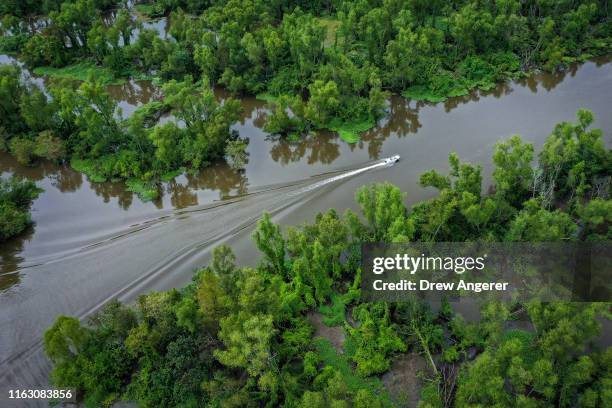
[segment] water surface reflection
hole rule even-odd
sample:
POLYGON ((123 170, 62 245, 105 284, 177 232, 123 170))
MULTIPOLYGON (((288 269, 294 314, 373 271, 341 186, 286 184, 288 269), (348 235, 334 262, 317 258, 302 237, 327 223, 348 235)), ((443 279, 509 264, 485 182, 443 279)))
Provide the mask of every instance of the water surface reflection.
MULTIPOLYGON (((161 185, 160 199, 145 204, 121 183, 96 183, 65 165, 42 163, 34 167, 23 167, 8 155, 0 152, 0 175, 14 174, 36 181, 45 191, 33 206, 34 229, 19 239, 0 246, 3 274, 11 274, 21 267, 30 265, 41 257, 76 250, 120 231, 128 226, 140 224, 178 209, 206 204, 284 183, 289 183, 332 171, 351 168, 393 154, 401 154, 403 161, 388 173, 388 179, 415 196, 423 196, 415 182, 423 168, 432 167, 445 168, 448 150, 455 150, 468 159, 484 160, 485 168, 490 159, 489 153, 495 141, 515 133, 521 134, 529 140, 543 140, 558 120, 572 120, 575 110, 582 106, 594 109, 598 119, 597 124, 609 133, 610 118, 605 115, 606 103, 612 70, 609 59, 600 59, 561 73, 552 74, 540 73, 512 82, 500 84, 494 89, 448 100, 439 104, 413 101, 397 96, 391 97, 388 102, 389 113, 375 128, 365 133, 359 143, 348 145, 331 132, 319 132, 295 141, 264 132, 262 128, 269 110, 265 102, 249 97, 242 98, 243 114, 234 129, 249 140, 249 162, 244 171, 233 170, 225 163, 215 163, 196 174, 185 174, 161 185), (405 175, 398 178, 400 169, 405 175)), ((110 85, 108 90, 126 116, 145 103, 162 98, 160 90, 149 81, 132 80, 120 85, 110 85)), ((23 77, 43 87, 45 79, 26 72, 23 77)), ((351 205, 352 193, 339 203, 330 203, 335 206, 351 205)), ((221 101, 230 95, 218 88, 216 94, 221 101)), ((0 55, 0 63, 15 63, 12 58, 0 55)), ((14 285, 19 278, 11 277, 14 285)))

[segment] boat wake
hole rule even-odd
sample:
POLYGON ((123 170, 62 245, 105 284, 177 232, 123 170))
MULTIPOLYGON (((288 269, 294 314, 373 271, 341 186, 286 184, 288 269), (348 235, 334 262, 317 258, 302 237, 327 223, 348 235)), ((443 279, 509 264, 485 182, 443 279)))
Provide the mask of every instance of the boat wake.
POLYGON ((194 270, 208 264, 213 247, 226 243, 236 249, 236 253, 254 261, 259 256, 250 239, 251 232, 265 210, 277 221, 330 191, 336 184, 365 172, 392 165, 385 160, 379 160, 356 169, 342 170, 336 173, 327 173, 290 183, 265 187, 251 193, 203 205, 170 212, 151 220, 145 220, 137 225, 132 224, 124 230, 53 258, 26 260, 29 267, 23 271, 19 291, 3 293, 0 297, 0 365, 0 383, 34 387, 45 385, 50 366, 42 350, 42 334, 58 314, 77 316, 83 321, 115 298, 123 302, 133 302, 140 294, 155 290, 164 290, 185 285, 190 281, 194 270))

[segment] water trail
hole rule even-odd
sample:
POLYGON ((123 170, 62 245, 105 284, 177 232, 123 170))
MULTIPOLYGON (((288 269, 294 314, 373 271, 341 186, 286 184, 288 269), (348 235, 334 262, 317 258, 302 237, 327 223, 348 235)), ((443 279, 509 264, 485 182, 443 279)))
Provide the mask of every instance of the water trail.
POLYGON ((286 197, 295 197, 334 182, 360 174, 373 169, 393 165, 385 162, 386 159, 380 159, 376 163, 352 170, 312 183, 313 179, 324 177, 330 173, 319 174, 308 179, 296 181, 274 186, 263 186, 256 191, 238 196, 224 197, 223 200, 195 206, 190 208, 164 212, 153 218, 149 218, 114 231, 111 235, 99 237, 91 242, 60 252, 49 254, 39 257, 30 257, 21 263, 18 271, 10 271, 15 274, 21 270, 61 261, 71 257, 82 257, 88 253, 117 240, 136 234, 165 222, 190 214, 212 210, 220 206, 231 204, 238 200, 249 198, 266 193, 306 183, 311 183, 297 190, 287 193, 286 197))
POLYGON ((340 180, 351 177, 376 168, 383 167, 387 167, 393 165, 393 163, 388 163, 386 160, 388 159, 383 159, 378 162, 374 164, 354 170, 346 172, 342 174, 323 180, 307 186, 301 189, 295 191, 288 194, 290 197, 299 195, 321 187, 327 184, 340 180))

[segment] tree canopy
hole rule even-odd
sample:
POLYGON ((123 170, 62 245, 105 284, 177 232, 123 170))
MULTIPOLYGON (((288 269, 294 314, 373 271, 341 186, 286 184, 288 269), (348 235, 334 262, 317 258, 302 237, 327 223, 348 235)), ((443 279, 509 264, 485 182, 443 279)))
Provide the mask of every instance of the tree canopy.
POLYGON ((585 0, 559 3, 511 0, 482 2, 474 0, 449 2, 395 1, 331 1, 325 2, 241 0, 219 1, 185 0, 139 1, 132 9, 150 16, 168 15, 171 23, 167 38, 160 38, 155 30, 143 29, 140 21, 120 3, 112 0, 51 1, 5 2, 0 11, 5 29, 0 48, 19 55, 30 66, 62 67, 86 59, 110 71, 115 78, 153 76, 161 79, 182 81, 187 75, 224 87, 234 93, 258 94, 275 105, 275 114, 270 117, 267 126, 271 132, 298 135, 313 129, 337 130, 346 141, 357 141, 359 132, 372 128, 385 113, 389 91, 417 99, 439 101, 451 96, 464 95, 474 88, 489 89, 499 81, 517 77, 536 67, 552 71, 589 58, 610 53, 610 6, 606 1, 585 0), (34 14, 47 16, 41 29, 30 29, 24 17, 34 14))
MULTIPOLYGON (((446 299, 434 308, 420 299, 402 302, 364 302, 361 298, 360 246, 363 242, 394 241, 508 241, 609 240, 611 228, 609 213, 609 182, 604 189, 596 180, 609 179, 609 149, 600 150, 602 132, 589 127, 593 115, 580 110, 577 124, 560 123, 546 141, 539 163, 532 168, 533 147, 515 136, 495 146, 493 188, 487 195, 481 192, 482 177, 480 167, 462 162, 456 154, 449 155, 450 171, 446 176, 430 170, 421 177, 421 184, 439 189, 438 196, 407 208, 402 192, 391 184, 373 184, 360 188, 355 195, 361 214, 348 211, 342 216, 333 209, 318 215, 314 222, 283 229, 266 213, 256 225, 252 240, 263 255, 255 268, 238 266, 232 250, 224 245, 213 250, 210 264, 194 274, 193 282, 183 289, 145 294, 132 306, 113 302, 86 323, 61 315, 45 334, 45 349, 54 366, 51 378, 55 386, 76 386, 87 406, 109 405, 118 400, 129 400, 144 406, 212 406, 385 407, 396 403, 384 389, 379 377, 393 367, 393 359, 407 352, 422 354, 428 368, 418 407, 473 406, 521 407, 602 407, 610 400, 610 348, 594 342, 602 332, 602 320, 610 318, 608 303, 537 302, 504 302, 492 299, 481 305, 479 321, 466 321, 446 299), (571 170, 579 162, 584 189, 579 195, 558 181, 543 189, 540 185, 550 171, 550 162, 571 170), (338 351, 316 333, 316 316, 321 314, 323 323, 342 331, 345 340, 338 351), (509 323, 521 314, 526 326, 519 329, 509 323)), ((558 180, 564 180, 561 169, 554 171, 558 180)))

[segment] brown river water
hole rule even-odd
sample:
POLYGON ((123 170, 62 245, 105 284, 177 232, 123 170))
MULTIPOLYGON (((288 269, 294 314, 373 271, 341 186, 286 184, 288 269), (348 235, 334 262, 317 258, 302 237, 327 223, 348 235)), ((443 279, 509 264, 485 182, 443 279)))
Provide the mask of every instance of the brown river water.
MULTIPOLYGON (((612 65, 609 58, 589 62, 558 74, 536 74, 524 79, 500 85, 492 91, 476 93, 437 104, 419 103, 395 96, 389 100, 389 116, 364 135, 361 142, 350 146, 333 134, 322 133, 294 143, 267 134, 261 129, 267 113, 266 104, 253 98, 243 98, 244 114, 235 129, 249 139, 249 162, 244 172, 234 171, 224 164, 216 164, 195 175, 183 175, 163 185, 163 194, 158 201, 143 203, 121 183, 95 183, 68 167, 44 163, 35 167, 22 167, 6 154, 0 153, 0 175, 16 174, 33 180, 46 191, 33 203, 32 217, 36 225, 23 236, 0 246, 0 385, 17 385, 21 388, 45 386, 50 365, 42 351, 42 334, 59 313, 85 318, 113 298, 130 302, 143 293, 183 286, 190 281, 193 270, 207 263, 211 248, 222 243, 232 245, 241 264, 255 264, 258 255, 250 239, 254 224, 263 211, 269 211, 277 223, 291 225, 313 220, 316 213, 333 207, 341 211, 355 207, 354 192, 359 186, 373 182, 390 181, 407 193, 406 204, 433 197, 435 191, 418 187, 419 174, 433 168, 446 172, 448 152, 456 151, 463 160, 482 165, 486 184, 490 179, 492 150, 496 141, 518 134, 539 148, 556 123, 574 119, 576 110, 582 107, 592 110, 596 116, 595 126, 602 128, 608 145, 612 139, 612 65), (376 166, 384 157, 401 154, 401 160, 393 166, 376 166)), ((126 115, 160 93, 149 82, 132 82, 108 88, 126 115)), ((0 64, 9 62, 8 58, 0 56, 0 64)), ((34 78, 41 86, 45 80, 34 78)))

